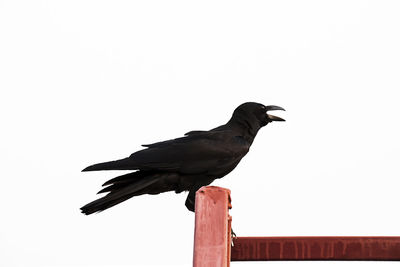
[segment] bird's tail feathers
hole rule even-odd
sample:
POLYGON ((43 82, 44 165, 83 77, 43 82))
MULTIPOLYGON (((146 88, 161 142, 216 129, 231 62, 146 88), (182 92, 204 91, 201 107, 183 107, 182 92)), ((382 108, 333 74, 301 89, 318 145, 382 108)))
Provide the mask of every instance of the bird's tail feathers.
POLYGON ((104 186, 114 184, 119 184, 132 183, 137 180, 154 174, 156 174, 150 171, 135 171, 137 172, 133 172, 118 176, 105 182, 102 186, 104 186))
POLYGON ((146 188, 149 187, 158 181, 159 177, 156 175, 145 176, 143 175, 139 175, 140 172, 136 172, 129 174, 120 176, 113 179, 105 183, 110 185, 99 192, 100 193, 105 192, 109 192, 107 195, 91 202, 82 207, 81 208, 81 212, 87 215, 105 210, 122 202, 134 196, 140 195, 146 192, 146 188), (111 182, 113 180, 117 183, 111 182), (139 176, 143 176, 140 179, 139 176))

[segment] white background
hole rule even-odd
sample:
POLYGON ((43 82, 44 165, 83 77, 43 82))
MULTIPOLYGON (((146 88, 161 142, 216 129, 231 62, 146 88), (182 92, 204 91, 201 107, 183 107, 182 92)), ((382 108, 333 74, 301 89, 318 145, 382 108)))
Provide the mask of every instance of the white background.
MULTIPOLYGON (((77 1, 36 1, 0 0, 0 160, 1 164, 0 185, 0 266, 191 266, 194 218, 184 205, 186 194, 167 193, 162 195, 137 197, 100 214, 83 216, 78 208, 95 198, 101 184, 121 172, 80 173, 81 169, 93 163, 122 158, 139 149, 142 144, 178 137, 190 130, 207 130, 226 122, 237 105, 249 101, 283 106, 288 112, 274 112, 288 121, 284 123, 273 123, 260 131, 249 153, 232 173, 212 184, 232 189, 233 226, 238 236, 257 235, 400 235, 399 194, 400 116, 400 3, 396 1, 77 1)), ((354 262, 272 262, 268 263, 232 263, 232 266, 392 266, 398 263, 354 262)))

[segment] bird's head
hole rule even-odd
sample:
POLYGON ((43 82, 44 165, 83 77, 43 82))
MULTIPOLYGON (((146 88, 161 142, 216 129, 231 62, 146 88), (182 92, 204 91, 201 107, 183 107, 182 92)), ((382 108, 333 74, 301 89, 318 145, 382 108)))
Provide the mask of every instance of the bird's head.
POLYGON ((257 130, 262 127, 273 121, 286 121, 278 116, 271 115, 266 112, 276 110, 281 110, 286 111, 282 107, 271 105, 265 106, 265 105, 253 102, 246 102, 235 109, 232 119, 233 119, 245 122, 251 128, 258 128, 257 130))

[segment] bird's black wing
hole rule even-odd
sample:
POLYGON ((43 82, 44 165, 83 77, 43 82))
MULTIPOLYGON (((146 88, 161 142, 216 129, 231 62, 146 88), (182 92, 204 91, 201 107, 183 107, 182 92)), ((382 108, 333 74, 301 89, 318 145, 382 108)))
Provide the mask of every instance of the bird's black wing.
POLYGON ((234 162, 244 156, 247 152, 249 147, 246 142, 227 131, 221 131, 219 132, 207 132, 200 134, 191 135, 184 137, 157 143, 146 145, 147 149, 141 150, 132 154, 130 157, 120 160, 97 164, 88 167, 84 171, 97 170, 150 170, 173 171, 186 174, 215 174, 221 167, 234 162))

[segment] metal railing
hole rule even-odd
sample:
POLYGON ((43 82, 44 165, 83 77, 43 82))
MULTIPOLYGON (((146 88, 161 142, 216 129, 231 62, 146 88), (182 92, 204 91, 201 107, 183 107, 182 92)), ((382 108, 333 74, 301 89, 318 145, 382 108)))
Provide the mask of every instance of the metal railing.
POLYGON ((234 261, 303 260, 361 260, 394 261, 400 261, 400 236, 347 236, 273 237, 236 237, 231 240, 231 223, 232 219, 228 212, 231 207, 230 190, 223 188, 210 186, 200 188, 196 193, 194 250, 193 267, 226 267, 230 265, 230 261, 234 261), (231 246, 233 240, 234 247, 231 246))

